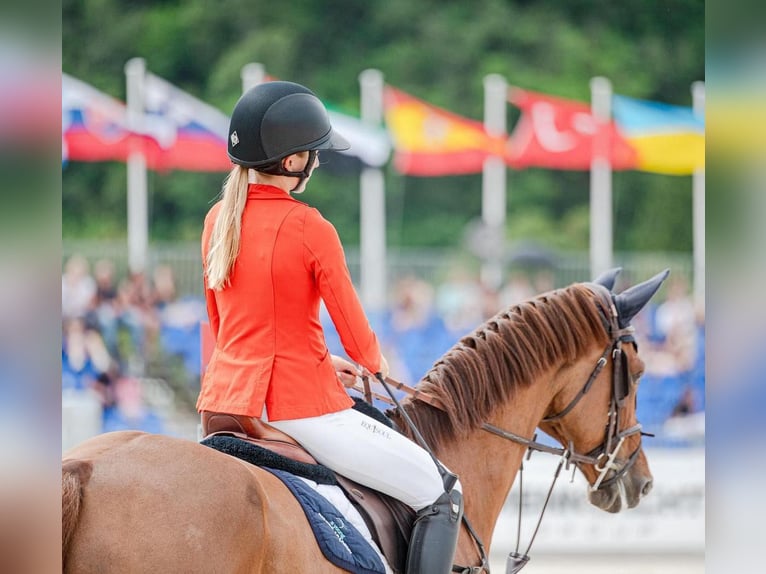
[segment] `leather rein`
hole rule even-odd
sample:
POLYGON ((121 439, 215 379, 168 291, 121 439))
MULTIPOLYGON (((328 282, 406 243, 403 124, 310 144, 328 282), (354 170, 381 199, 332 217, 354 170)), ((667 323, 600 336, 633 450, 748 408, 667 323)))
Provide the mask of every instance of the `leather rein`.
MULTIPOLYGON (((595 491, 612 484, 623 476, 635 463, 641 448, 640 444, 621 466, 617 461, 617 454, 626 438, 635 434, 648 435, 642 432, 642 425, 638 423, 624 430, 620 429, 620 413, 626 399, 630 382, 627 370, 627 360, 622 349, 622 342, 636 343, 633 338, 634 327, 619 328, 617 310, 609 291, 599 285, 587 285, 592 289, 597 289, 600 296, 598 308, 610 340, 582 388, 560 412, 545 417, 540 422, 551 422, 562 419, 570 413, 587 393, 608 362, 610 355, 612 359, 612 389, 609 409, 605 426, 605 439, 599 446, 587 453, 577 453, 571 440, 566 448, 551 446, 538 442, 536 434, 530 439, 488 423, 482 423, 482 430, 524 446, 528 449, 527 460, 534 450, 561 457, 536 527, 526 552, 522 555, 518 553, 518 538, 515 552, 508 556, 507 572, 518 572, 529 559, 528 554, 540 525, 554 486, 563 465, 568 470, 571 465, 591 464, 600 473, 589 489, 595 491), (606 478, 611 470, 613 475, 606 478)), ((388 377, 384 380, 391 388, 405 392, 412 400, 419 400, 442 411, 446 410, 443 404, 434 396, 388 377)), ((489 573, 489 566, 483 544, 466 520, 463 520, 477 545, 482 564, 474 567, 453 566, 453 572, 468 574, 489 573)), ((390 398, 371 391, 368 377, 362 377, 362 388, 357 385, 351 387, 363 394, 368 404, 375 398, 393 405, 390 398)), ((520 468, 520 498, 523 467, 523 462, 520 468)), ((519 508, 519 525, 521 521, 521 502, 519 508)))

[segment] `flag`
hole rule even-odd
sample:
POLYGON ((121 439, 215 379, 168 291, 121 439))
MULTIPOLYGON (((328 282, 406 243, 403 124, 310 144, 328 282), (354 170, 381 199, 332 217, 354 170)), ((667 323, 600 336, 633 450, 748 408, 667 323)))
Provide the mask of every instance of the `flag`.
POLYGON ((391 143, 385 130, 369 125, 357 118, 329 109, 328 113, 332 127, 350 143, 350 149, 339 152, 345 155, 355 157, 367 166, 379 168, 386 164, 391 154, 391 143))
POLYGON ((198 99, 156 75, 147 72, 144 81, 144 116, 143 133, 149 137, 148 142, 155 142, 144 147, 148 167, 158 170, 171 170, 200 171, 213 172, 230 170, 232 166, 227 154, 227 136, 229 124, 228 116, 212 106, 198 99))
POLYGON ((602 135, 607 143, 607 157, 613 169, 632 169, 636 164, 636 152, 620 134, 612 121, 600 127, 592 114, 588 103, 545 95, 513 87, 509 89, 509 102, 521 109, 521 115, 511 135, 507 161, 510 166, 517 169, 536 167, 567 170, 590 170, 599 129, 606 130, 602 135))
POLYGON ((437 176, 476 173, 481 173, 485 159, 491 155, 503 156, 506 152, 506 138, 489 136, 481 122, 470 120, 424 102, 387 85, 384 92, 384 108, 387 127, 391 136, 395 152, 394 163, 398 171, 406 175, 425 176, 437 176))
MULTIPOLYGON (((144 79, 144 114, 141 124, 133 131, 129 128, 127 107, 124 103, 101 92, 81 81, 64 74, 62 94, 62 133, 64 160, 85 161, 126 161, 131 150, 138 146, 146 158, 147 167, 157 170, 216 171, 228 171, 232 166, 225 149, 230 117, 152 73, 147 73, 144 79)), ((357 118, 330 109, 330 120, 335 129, 350 142, 352 148, 341 153, 357 158, 366 165, 379 167, 387 163, 391 150, 390 140, 385 130, 367 125, 357 118)))
POLYGON ((73 77, 63 74, 62 83, 62 155, 64 161, 127 161, 131 152, 141 151, 146 159, 147 167, 157 170, 181 169, 191 171, 227 171, 232 167, 226 153, 226 136, 228 129, 228 117, 214 108, 200 101, 153 74, 147 73, 144 82, 144 114, 139 125, 130 126, 126 104, 73 77))
POLYGON ((62 74, 62 153, 64 161, 126 161, 130 151, 131 140, 136 135, 129 129, 126 107, 124 103, 69 75, 62 74))
POLYGON ((621 133, 636 151, 637 157, 636 169, 649 172, 680 175, 691 174, 698 169, 704 169, 705 161, 704 119, 695 116, 691 107, 684 107, 614 95, 612 101, 613 117, 621 133))

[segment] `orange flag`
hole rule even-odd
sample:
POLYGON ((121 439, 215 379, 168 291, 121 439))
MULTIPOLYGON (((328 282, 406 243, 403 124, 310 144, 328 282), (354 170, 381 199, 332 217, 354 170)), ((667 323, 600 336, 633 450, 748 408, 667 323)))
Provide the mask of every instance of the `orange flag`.
POLYGON ((486 132, 482 123, 462 117, 424 102, 387 85, 384 92, 384 106, 386 123, 395 149, 394 164, 399 172, 406 175, 423 176, 437 176, 480 173, 486 158, 491 155, 506 156, 507 136, 493 137, 486 132))

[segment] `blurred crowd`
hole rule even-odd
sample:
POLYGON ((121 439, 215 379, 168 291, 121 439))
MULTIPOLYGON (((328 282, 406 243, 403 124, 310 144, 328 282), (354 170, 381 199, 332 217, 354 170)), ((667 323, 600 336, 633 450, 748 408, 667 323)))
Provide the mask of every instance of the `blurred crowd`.
POLYGON ((92 267, 87 259, 75 254, 65 262, 62 278, 62 390, 64 403, 89 404, 96 401, 101 419, 100 432, 129 429, 159 432, 166 430, 163 418, 146 399, 144 384, 150 377, 168 374, 168 360, 177 357, 183 368, 182 377, 187 385, 199 376, 200 366, 199 335, 200 323, 204 318, 204 303, 193 298, 178 297, 172 267, 156 266, 150 278, 137 272, 118 278, 113 262, 107 259, 97 260, 92 267))
MULTIPOLYGON (((91 265, 83 256, 73 255, 65 263, 62 279, 62 387, 65 398, 88 393, 97 400, 101 415, 101 432, 128 428, 164 433, 166 423, 147 400, 143 382, 155 377, 180 377, 191 396, 197 393, 202 364, 199 326, 206 320, 204 301, 199 297, 179 295, 171 266, 155 266, 150 276, 130 273, 118 278, 113 262, 104 258, 91 265), (166 369, 170 361, 179 366, 173 373, 166 369)), ((384 310, 369 317, 380 339, 395 378, 414 385, 456 341, 502 309, 555 288, 555 276, 550 269, 511 272, 500 289, 490 289, 466 270, 457 268, 436 286, 414 276, 399 278, 392 287, 389 306, 384 310)), ((662 437, 663 444, 689 444, 704 441, 705 378, 704 365, 704 312, 693 301, 687 280, 681 275, 672 275, 662 293, 636 317, 637 340, 647 368, 638 397, 638 415, 646 430, 662 437)), ((323 308, 322 319, 330 352, 345 355, 329 316, 323 308)))

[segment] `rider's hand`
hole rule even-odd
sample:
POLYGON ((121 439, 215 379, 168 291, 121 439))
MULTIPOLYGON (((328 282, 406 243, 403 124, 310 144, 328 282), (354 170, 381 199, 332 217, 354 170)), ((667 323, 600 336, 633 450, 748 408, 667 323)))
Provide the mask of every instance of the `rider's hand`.
POLYGON ((387 361, 383 355, 381 353, 380 360, 380 371, 383 377, 383 378, 387 378, 389 374, 389 366, 387 361))
POLYGON ((352 387, 355 383, 357 377, 362 375, 361 371, 352 363, 336 355, 331 355, 331 360, 336 372, 337 377, 345 387, 352 387))

